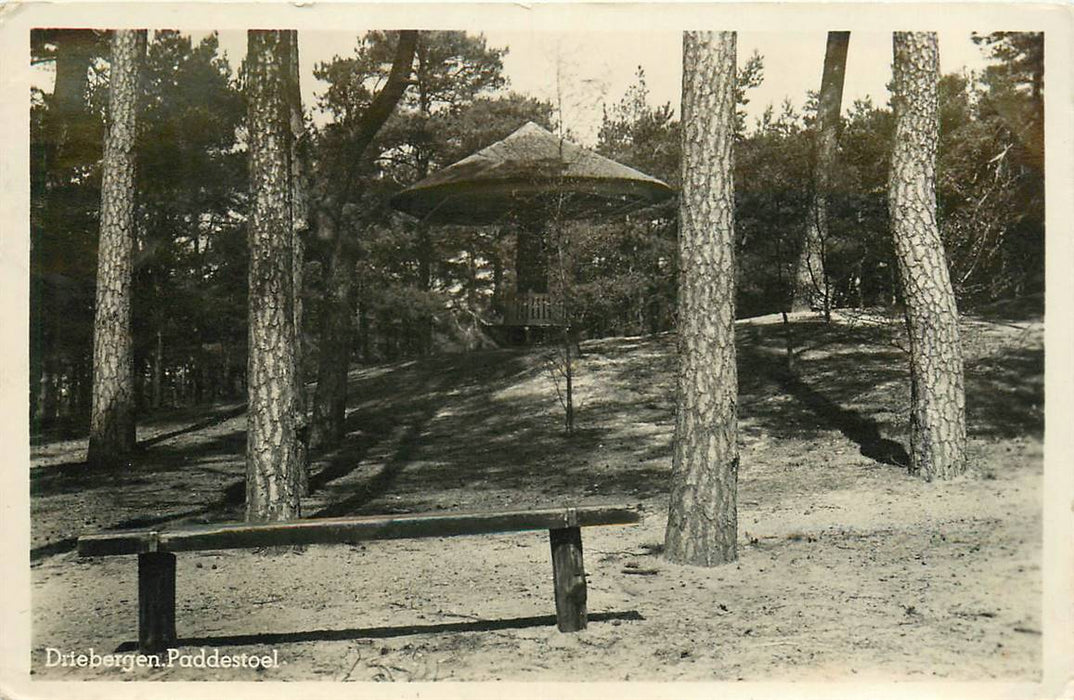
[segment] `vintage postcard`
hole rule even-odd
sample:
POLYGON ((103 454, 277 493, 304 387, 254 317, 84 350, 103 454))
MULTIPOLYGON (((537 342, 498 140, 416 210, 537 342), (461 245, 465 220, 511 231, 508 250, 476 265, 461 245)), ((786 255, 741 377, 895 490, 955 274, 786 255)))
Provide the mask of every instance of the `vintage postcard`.
POLYGON ((2 86, 3 474, 4 581, 0 694, 4 698, 293 696, 354 696, 542 695, 652 697, 1073 697, 1071 401, 1072 15, 1067 5, 978 4, 26 3, 0 5, 2 86))

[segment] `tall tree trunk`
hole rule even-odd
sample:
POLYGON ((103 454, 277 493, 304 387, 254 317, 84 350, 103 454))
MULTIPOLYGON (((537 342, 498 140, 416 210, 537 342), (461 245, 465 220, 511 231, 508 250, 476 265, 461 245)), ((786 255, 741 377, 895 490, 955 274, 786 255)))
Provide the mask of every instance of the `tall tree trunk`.
POLYGON ((153 370, 151 390, 151 407, 154 409, 160 409, 162 402, 162 392, 163 370, 164 355, 163 346, 163 334, 161 328, 162 319, 158 319, 157 323, 156 338, 153 361, 153 370))
MULTIPOLYGON (((96 50, 97 31, 82 29, 43 30, 56 45, 55 62, 56 75, 52 97, 46 114, 45 135, 46 142, 42 160, 34 164, 41 168, 44 186, 39 195, 44 201, 41 211, 50 211, 55 207, 50 202, 63 194, 56 192, 70 183, 72 166, 85 165, 87 140, 86 128, 78 128, 84 121, 88 83, 88 70, 96 50)), ((30 289, 31 321, 30 373, 31 387, 35 399, 31 416, 37 421, 45 425, 56 418, 58 406, 54 385, 60 374, 61 357, 59 349, 70 334, 69 327, 59 309, 60 299, 55 290, 34 274, 30 289)), ((32 241, 31 255, 35 260, 50 260, 62 251, 51 250, 47 239, 32 241)), ((32 267, 40 269, 40 263, 32 267)))
POLYGON ((830 292, 824 261, 824 249, 828 234, 827 210, 831 179, 837 148, 840 115, 847 54, 850 32, 828 32, 819 101, 815 153, 813 168, 813 191, 806 217, 805 235, 796 270, 794 295, 791 310, 797 311, 822 308, 827 319, 830 314, 830 292))
POLYGON ((253 202, 249 224, 249 326, 246 515, 248 521, 264 521, 294 518, 300 515, 301 469, 297 430, 296 401, 294 251, 292 203, 292 180, 289 165, 292 136, 289 121, 287 86, 291 53, 285 31, 249 31, 246 86, 249 109, 248 119, 250 176, 253 202))
POLYGON ((564 381, 564 390, 560 398, 564 411, 566 436, 575 435, 575 407, 574 402, 575 356, 581 354, 574 351, 577 344, 573 327, 572 293, 573 267, 568 248, 569 241, 561 206, 557 206, 555 212, 543 231, 532 229, 530 233, 544 242, 542 247, 552 250, 541 250, 548 267, 554 268, 554 274, 545 276, 551 303, 553 320, 560 325, 557 365, 552 371, 561 373, 564 381), (554 256, 553 260, 548 261, 550 251, 554 256))
MULTIPOLYGON (((433 285, 433 270, 435 254, 435 250, 429 224, 420 221, 417 225, 418 231, 418 277, 419 289, 427 295, 431 293, 433 285)), ((417 347, 419 355, 426 355, 431 354, 433 347, 433 326, 434 320, 432 316, 418 317, 417 347)), ((419 179, 423 179, 428 171, 428 163, 420 165, 419 179)))
POLYGON ((55 30, 56 54, 56 75, 49 119, 49 135, 53 148, 53 161, 49 166, 65 180, 71 167, 85 164, 90 136, 79 118, 86 108, 86 95, 89 84, 89 69, 95 53, 98 39, 96 30, 76 29, 55 30))
POLYGON ((492 313, 502 319, 504 308, 503 297, 504 271, 500 251, 495 242, 489 248, 488 254, 491 259, 493 269, 491 302, 490 306, 492 313))
POLYGON ((319 225, 320 232, 334 242, 327 276, 321 334, 321 357, 315 394, 310 439, 311 449, 330 449, 338 446, 345 434, 345 416, 354 304, 355 246, 326 215, 322 213, 319 225))
MULTIPOLYGON (((352 320, 356 314, 356 295, 353 290, 357 253, 355 242, 346 239, 345 222, 333 220, 333 213, 320 211, 316 217, 321 237, 332 242, 329 264, 329 280, 323 308, 317 386, 315 391, 312 423, 310 429, 310 444, 312 448, 325 449, 336 446, 345 433, 344 421, 347 398, 347 373, 350 357, 352 320)), ((355 168, 404 93, 411 73, 418 32, 411 30, 400 31, 392 67, 387 81, 354 128, 352 141, 348 144, 348 160, 355 168)), ((342 178, 342 194, 339 198, 338 208, 341 212, 350 199, 358 177, 353 171, 342 178)), ((363 335, 363 344, 369 340, 363 335)))
POLYGON ((912 395, 911 418, 911 469, 927 480, 949 478, 964 472, 966 438, 963 363, 958 324, 958 312, 936 219, 935 168, 938 133, 938 46, 935 32, 897 32, 893 33, 896 128, 889 187, 889 205, 909 335, 912 395))
POLYGON ((309 195, 307 147, 308 143, 301 100, 298 35, 296 30, 283 31, 283 40, 287 42, 289 55, 288 72, 285 77, 289 125, 292 138, 289 156, 292 195, 291 206, 293 258, 292 283, 294 298, 293 316, 295 363, 295 407, 298 459, 300 471, 300 492, 302 496, 308 495, 310 461, 309 454, 309 422, 304 365, 307 352, 303 324, 303 280, 305 261, 305 242, 309 229, 309 195))
POLYGON ((679 363, 674 456, 669 515, 665 538, 665 553, 670 560, 709 567, 737 559, 737 377, 734 341, 734 296, 735 282, 733 154, 735 111, 736 37, 734 32, 685 32, 683 46, 682 141, 682 190, 680 201, 679 363))
POLYGON ((92 407, 87 462, 96 465, 115 465, 128 458, 135 445, 135 429, 133 412, 134 388, 131 324, 131 287, 134 227, 136 114, 139 97, 140 72, 146 49, 146 30, 118 30, 113 34, 110 82, 109 121, 102 167, 101 229, 98 256, 94 326, 92 407))

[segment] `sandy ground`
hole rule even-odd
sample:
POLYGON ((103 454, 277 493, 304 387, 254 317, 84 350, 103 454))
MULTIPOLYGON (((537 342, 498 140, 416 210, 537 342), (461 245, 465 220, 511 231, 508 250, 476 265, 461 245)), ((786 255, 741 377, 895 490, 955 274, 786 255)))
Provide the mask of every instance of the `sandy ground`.
POLYGON ((847 315, 830 327, 802 317, 792 327, 801 346, 798 377, 782 374, 783 327, 772 317, 739 324, 741 451, 738 562, 709 570, 675 565, 661 557, 673 421, 674 337, 588 341, 579 370, 579 434, 566 438, 551 381, 539 352, 493 351, 353 371, 348 443, 318 460, 307 516, 530 507, 608 502, 638 504, 647 516, 641 525, 587 528, 583 532, 589 587, 590 628, 574 635, 556 632, 547 534, 541 532, 313 547, 291 552, 226 551, 178 555, 178 626, 182 654, 275 654, 281 665, 266 669, 153 668, 132 670, 49 667, 45 650, 110 653, 136 638, 136 565, 133 557, 79 559, 73 550, 76 535, 110 527, 229 520, 240 518, 244 417, 231 406, 161 417, 139 429, 145 448, 131 468, 109 474, 85 472, 81 441, 38 443, 32 450, 33 673, 35 678, 413 681, 450 680, 1038 680, 1041 661, 1041 490, 1043 418, 1043 333, 1039 320, 969 319, 964 323, 972 475, 951 482, 926 484, 903 469, 908 395, 897 327, 847 315))

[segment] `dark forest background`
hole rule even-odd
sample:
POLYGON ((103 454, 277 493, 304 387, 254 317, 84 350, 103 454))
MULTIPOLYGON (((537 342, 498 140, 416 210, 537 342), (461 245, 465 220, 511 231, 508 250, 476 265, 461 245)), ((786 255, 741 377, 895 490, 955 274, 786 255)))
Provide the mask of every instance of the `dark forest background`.
MULTIPOLYGON (((556 106, 511 92, 501 61, 506 49, 490 47, 482 36, 458 32, 424 32, 411 87, 362 160, 348 158, 347 141, 391 67, 396 34, 371 31, 359 38, 353 55, 320 65, 316 75, 328 84, 318 106, 328 115, 323 124, 309 123, 308 151, 315 181, 331 184, 320 191, 318 216, 329 217, 338 239, 308 238, 303 292, 305 377, 314 377, 329 310, 330 267, 343 258, 350 287, 350 361, 374 363, 488 346, 496 340, 485 326, 512 285, 512 242, 493 227, 426 227, 388 207, 388 198, 409 185, 507 135, 529 120, 556 130, 556 106)), ((138 193, 133 303, 136 397, 140 412, 244 398, 247 337, 247 156, 241 69, 223 59, 215 35, 196 43, 176 31, 150 33, 137 151, 138 193)), ((89 417, 101 162, 109 67, 107 38, 93 31, 41 30, 32 35, 32 61, 56 63, 54 92, 33 91, 31 111, 31 321, 29 406, 34 429, 82 435, 89 417)), ((940 227, 960 308, 965 311, 1016 298, 1044 298, 1043 35, 1001 32, 974 37, 991 61, 981 74, 943 76, 937 192, 940 227)), ((810 203, 816 105, 814 94, 800 113, 788 104, 770 108, 753 124, 740 114, 735 169, 739 317, 785 310, 810 203)), ((674 200, 616 223, 575 222, 567 228, 573 323, 587 337, 660 333, 676 327, 677 204, 674 200)), ((901 303, 888 219, 886 183, 893 125, 892 107, 861 100, 844 108, 832 188, 825 262, 834 307, 895 308, 901 303)), ((680 160, 678 124, 671 104, 651 106, 640 68, 633 86, 605 110, 596 151, 678 187, 680 160)), ((739 70, 741 106, 764 77, 764 57, 756 56, 739 70)))

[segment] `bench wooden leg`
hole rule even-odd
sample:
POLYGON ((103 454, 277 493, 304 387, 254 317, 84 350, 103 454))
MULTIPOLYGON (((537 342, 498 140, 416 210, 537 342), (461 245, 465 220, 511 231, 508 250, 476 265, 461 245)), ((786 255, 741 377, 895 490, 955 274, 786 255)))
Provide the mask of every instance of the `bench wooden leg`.
POLYGON ((138 646, 141 653, 156 654, 176 645, 175 617, 176 579, 176 559, 175 554, 156 552, 138 554, 138 597, 139 601, 138 646))
POLYGON ((550 529, 550 537, 558 630, 562 632, 572 632, 585 629, 587 625, 587 592, 582 549, 581 532, 579 527, 550 529))

